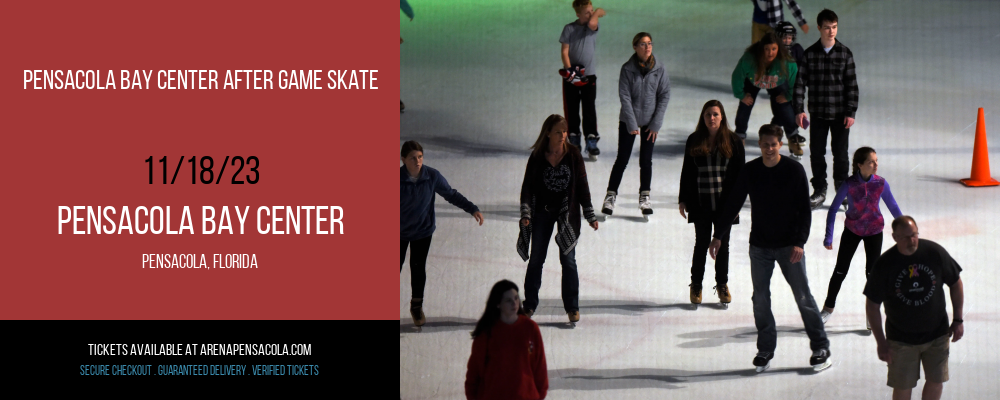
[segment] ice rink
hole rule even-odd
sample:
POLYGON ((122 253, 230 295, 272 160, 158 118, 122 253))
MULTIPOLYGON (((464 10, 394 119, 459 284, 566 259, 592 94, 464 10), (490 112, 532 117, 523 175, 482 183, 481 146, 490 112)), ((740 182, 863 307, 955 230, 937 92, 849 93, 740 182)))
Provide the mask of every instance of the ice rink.
MULTIPOLYGON (((696 309, 688 301, 694 230, 676 211, 683 145, 707 99, 722 100, 732 127, 738 102, 730 88, 730 74, 750 39, 752 5, 746 0, 634 0, 593 2, 608 13, 601 21, 597 47, 597 106, 602 156, 586 165, 593 203, 599 209, 616 154, 619 102, 617 88, 620 68, 633 52, 630 39, 641 30, 651 33, 657 62, 664 62, 671 81, 671 98, 653 156, 652 220, 644 223, 638 209, 638 144, 624 176, 614 216, 594 231, 584 225, 576 254, 580 279, 581 322, 571 330, 560 299, 560 271, 555 245, 549 248, 535 321, 539 324, 546 349, 551 399, 649 399, 672 398, 735 399, 889 399, 885 363, 877 359, 875 340, 864 327, 864 250, 860 246, 827 326, 833 367, 814 374, 808 363, 811 352, 790 288, 777 270, 772 280, 772 306, 778 326, 778 346, 769 371, 756 375, 750 360, 757 354, 748 253, 749 200, 732 234, 729 284, 734 300, 727 311, 716 304, 713 261, 706 266, 704 303, 696 309)), ((562 112, 558 39, 564 25, 576 19, 569 0, 450 1, 409 0, 417 15, 412 22, 401 14, 401 97, 407 109, 400 117, 400 141, 417 140, 423 144, 425 165, 438 169, 451 185, 480 207, 487 220, 480 228, 468 214, 437 197, 437 223, 428 260, 424 311, 429 322, 417 333, 409 316, 410 284, 409 257, 400 277, 400 390, 402 399, 461 399, 471 341, 469 333, 482 312, 490 287, 501 278, 523 285, 526 266, 516 251, 519 192, 531 146, 546 116, 562 112)), ((860 100, 848 152, 867 144, 879 154, 879 175, 887 179, 903 213, 915 217, 922 237, 940 243, 962 265, 965 291, 965 337, 950 348, 950 376, 942 398, 1000 399, 1000 276, 995 272, 1000 262, 1000 188, 965 188, 957 179, 969 177, 977 109, 984 106, 995 179, 1000 175, 1000 1, 878 0, 821 1, 798 0, 811 29, 797 38, 804 48, 819 40, 815 17, 825 6, 840 15, 837 39, 850 48, 856 61, 860 100)), ((823 304, 844 225, 841 211, 834 232, 834 252, 822 247, 827 209, 815 210, 805 254, 810 288, 818 304, 823 304)), ((746 160, 758 157, 756 129, 772 117, 762 92, 750 122, 746 160)), ((889 234, 891 215, 882 204, 887 223, 883 252, 894 244, 889 234)), ((802 163, 811 178, 807 148, 802 163)), ((795 22, 786 6, 785 19, 795 22)))

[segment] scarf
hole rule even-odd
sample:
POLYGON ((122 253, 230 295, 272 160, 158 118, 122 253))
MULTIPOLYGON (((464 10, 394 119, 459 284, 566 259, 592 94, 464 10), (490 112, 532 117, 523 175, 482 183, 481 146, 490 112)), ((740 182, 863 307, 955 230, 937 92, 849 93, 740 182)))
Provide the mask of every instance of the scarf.
POLYGON ((650 56, 646 63, 639 61, 637 56, 637 62, 641 73, 643 77, 655 67, 655 58, 651 53, 650 56))

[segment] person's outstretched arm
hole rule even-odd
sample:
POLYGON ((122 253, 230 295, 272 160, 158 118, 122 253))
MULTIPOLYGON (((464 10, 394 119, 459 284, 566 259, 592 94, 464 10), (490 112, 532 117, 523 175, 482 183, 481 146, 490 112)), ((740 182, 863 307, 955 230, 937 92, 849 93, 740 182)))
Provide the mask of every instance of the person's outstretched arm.
POLYGON ((954 284, 949 285, 950 296, 953 309, 953 322, 949 329, 949 333, 952 337, 952 342, 956 342, 964 336, 964 323, 962 321, 964 314, 963 310, 964 304, 964 287, 960 277, 954 284))
POLYGON ((892 363, 892 357, 883 330, 881 313, 880 308, 881 304, 873 302, 870 298, 866 302, 866 313, 871 330, 877 344, 877 352, 879 359, 890 364, 892 363))
POLYGON ((890 187, 887 181, 885 180, 881 197, 883 201, 886 205, 893 217, 893 218, 897 218, 903 215, 896 202, 891 192, 890 187))
POLYGON ((438 175, 435 186, 435 192, 442 196, 445 200, 471 214, 479 212, 478 207, 449 185, 446 179, 439 172, 438 175))
POLYGON ((849 185, 845 183, 840 186, 829 208, 826 220, 826 226, 823 244, 827 249, 832 249, 832 238, 834 230, 836 215, 844 199, 847 197, 849 185))

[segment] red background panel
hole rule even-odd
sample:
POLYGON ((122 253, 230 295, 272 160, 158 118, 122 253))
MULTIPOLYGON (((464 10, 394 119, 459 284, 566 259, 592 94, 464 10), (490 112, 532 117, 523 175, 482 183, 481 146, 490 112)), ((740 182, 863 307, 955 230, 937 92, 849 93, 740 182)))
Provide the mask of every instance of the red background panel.
POLYGON ((0 62, 2 147, 0 253, 0 319, 396 319, 398 275, 394 271, 396 224, 395 191, 385 189, 398 172, 397 151, 399 72, 397 8, 394 2, 119 2, 89 3, 4 2, 0 13, 3 53, 0 62), (195 234, 72 235, 69 223, 57 234, 58 206, 171 207, 174 230, 183 206, 191 206, 195 234), (23 70, 102 70, 102 84, 107 71, 134 70, 155 70, 148 90, 23 90, 23 70), (257 206, 305 206, 342 206, 344 235, 260 235, 255 228, 257 206), (271 69, 274 73, 274 90, 156 90, 156 69, 216 69, 221 87, 227 69, 271 69), (154 161, 154 184, 149 185, 146 158, 157 160, 167 155, 169 180, 180 156, 212 156, 218 174, 225 156, 258 156, 260 177, 256 185, 229 183, 237 168, 228 164, 221 184, 191 184, 190 163, 184 163, 174 185, 162 185, 161 164, 154 161), (376 90, 278 90, 277 73, 281 70, 318 69, 325 70, 377 70, 376 90), (142 253, 208 253, 255 253, 260 269, 141 269, 142 253), (237 235, 202 235, 200 215, 202 206, 250 206, 245 235, 239 235, 236 215, 231 215, 237 235))

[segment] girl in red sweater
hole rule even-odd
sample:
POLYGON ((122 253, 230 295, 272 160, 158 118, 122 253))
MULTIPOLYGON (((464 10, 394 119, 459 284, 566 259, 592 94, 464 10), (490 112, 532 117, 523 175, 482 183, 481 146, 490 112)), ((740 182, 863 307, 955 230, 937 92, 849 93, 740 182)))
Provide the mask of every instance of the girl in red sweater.
POLYGON ((465 385, 466 397, 470 400, 500 399, 505 400, 527 400, 544 399, 548 390, 547 369, 541 335, 537 324, 525 315, 518 292, 518 286, 509 280, 503 280, 496 283, 492 289, 483 314, 472 333, 473 343, 465 385))

